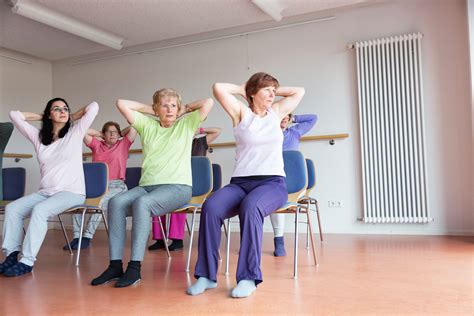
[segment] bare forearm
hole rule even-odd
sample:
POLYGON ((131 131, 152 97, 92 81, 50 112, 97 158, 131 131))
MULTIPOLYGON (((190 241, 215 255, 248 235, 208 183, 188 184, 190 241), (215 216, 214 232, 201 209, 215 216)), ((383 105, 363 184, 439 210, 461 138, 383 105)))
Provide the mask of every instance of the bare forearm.
POLYGON ((203 128, 202 131, 207 134, 212 134, 219 133, 221 132, 221 128, 215 127, 205 127, 207 128, 203 128))
POLYGON ((118 100, 117 101, 117 107, 120 109, 127 109, 139 112, 146 114, 152 114, 153 116, 154 112, 152 106, 153 105, 149 105, 129 100, 126 100, 120 99, 118 100))
POLYGON ((86 106, 82 107, 80 109, 73 113, 71 115, 72 120, 74 121, 78 120, 83 117, 86 112, 86 106))
POLYGON ((245 90, 245 84, 239 85, 234 84, 230 83, 215 83, 213 87, 214 92, 219 92, 228 93, 234 95, 240 95, 244 97, 245 98, 246 97, 245 90))
POLYGON ((186 112, 191 112, 200 109, 204 106, 208 105, 208 104, 213 102, 211 98, 206 98, 208 99, 199 100, 185 105, 186 112))
POLYGON ((305 88, 297 87, 279 87, 276 91, 275 95, 278 96, 284 97, 288 97, 298 95, 304 95, 305 90, 303 89, 305 88))
POLYGON ((98 137, 103 138, 103 135, 101 131, 98 131, 94 129, 90 128, 89 128, 87 132, 88 135, 94 137, 98 137))
POLYGON ((41 121, 42 119, 42 115, 37 113, 27 112, 21 112, 25 118, 26 121, 41 121))

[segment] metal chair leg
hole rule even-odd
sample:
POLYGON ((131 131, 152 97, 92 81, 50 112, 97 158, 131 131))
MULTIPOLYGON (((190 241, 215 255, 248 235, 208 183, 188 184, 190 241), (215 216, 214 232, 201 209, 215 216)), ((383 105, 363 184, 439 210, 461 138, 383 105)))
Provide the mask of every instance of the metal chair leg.
POLYGON ((171 221, 171 214, 169 213, 165 215, 166 223, 166 242, 168 242, 169 244, 170 238, 169 240, 169 236, 171 221))
POLYGON ((104 224, 106 231, 106 232, 109 237, 109 234, 108 223, 105 215, 103 210, 101 210, 100 213, 101 213, 104 224))
POLYGON ((197 210, 197 208, 194 208, 192 217, 191 232, 190 240, 189 244, 187 260, 185 272, 189 272, 190 268, 191 253, 192 249, 193 240, 195 223, 195 217, 197 210))
MULTIPOLYGON (((309 238, 310 240, 309 231, 310 231, 309 227, 309 223, 307 221, 306 234, 306 250, 309 250, 309 241, 310 243, 309 238)), ((309 211, 308 212, 309 214, 309 211)))
POLYGON ((227 234, 228 234, 226 225, 224 224, 223 226, 225 235, 227 239, 227 234))
POLYGON ((225 275, 229 275, 229 265, 230 247, 230 222, 231 218, 228 218, 227 221, 227 235, 226 252, 226 260, 225 271, 225 275))
POLYGON ((70 255, 73 255, 73 252, 71 248, 69 239, 68 239, 66 231, 60 215, 58 215, 58 217, 62 230, 64 236, 67 243, 68 248, 70 255))
POLYGON ((323 242, 323 234, 322 230, 320 217, 319 210, 318 202, 316 199, 315 202, 314 201, 317 216, 318 222, 319 231, 320 237, 320 241, 323 242))
MULTIPOLYGON (((313 233, 311 220, 310 213, 311 212, 307 211, 307 217, 308 225, 310 232, 310 237, 312 249, 314 262, 315 266, 318 266, 316 248, 314 239, 314 235, 313 233)), ((308 206, 308 211, 309 209, 309 204, 308 206)))
POLYGON ((294 279, 297 279, 297 273, 298 265, 297 267, 298 261, 298 239, 299 230, 298 232, 299 216, 299 205, 296 209, 295 216, 295 235, 294 254, 294 279))
POLYGON ((191 234, 191 232, 187 218, 186 219, 185 221, 188 232, 189 237, 191 234))
POLYGON ((80 233, 78 246, 78 250, 76 256, 76 266, 79 266, 79 262, 81 249, 82 240, 83 232, 84 225, 85 213, 87 209, 85 207, 82 212, 81 219, 80 233))
POLYGON ((160 216, 157 216, 158 220, 158 221, 163 238, 164 243, 166 252, 167 252, 168 257, 170 260, 171 256, 169 250, 167 241, 163 226, 160 216))

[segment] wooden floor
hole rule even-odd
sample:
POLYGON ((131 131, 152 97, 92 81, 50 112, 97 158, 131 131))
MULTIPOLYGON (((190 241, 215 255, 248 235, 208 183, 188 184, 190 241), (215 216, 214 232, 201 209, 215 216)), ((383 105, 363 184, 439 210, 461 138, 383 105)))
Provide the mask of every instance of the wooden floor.
MULTIPOLYGON (((50 230, 40 252, 37 263, 31 275, 14 278, 0 277, 0 315, 112 315, 203 314, 207 315, 242 314, 383 315, 473 315, 473 269, 474 237, 339 235, 327 235, 323 245, 318 243, 319 268, 312 266, 311 257, 305 248, 304 234, 301 236, 299 277, 296 281, 292 277, 292 237, 290 233, 286 238, 288 255, 283 258, 276 258, 271 255, 273 239, 271 234, 265 234, 262 262, 264 281, 250 298, 242 299, 231 299, 228 292, 235 284, 235 272, 239 242, 237 234, 233 235, 230 277, 225 277, 221 268, 218 277, 218 287, 199 296, 192 297, 185 294, 185 290, 192 280, 192 276, 184 273, 185 251, 172 253, 173 258, 168 260, 164 251, 147 252, 142 269, 142 282, 137 286, 119 289, 109 285, 94 287, 88 285, 91 279, 101 273, 108 263, 108 256, 105 233, 100 230, 91 248, 82 253, 80 268, 75 268, 73 257, 61 249, 65 242, 59 230, 50 230)), ((197 249, 194 249, 192 261, 194 266, 197 249)))

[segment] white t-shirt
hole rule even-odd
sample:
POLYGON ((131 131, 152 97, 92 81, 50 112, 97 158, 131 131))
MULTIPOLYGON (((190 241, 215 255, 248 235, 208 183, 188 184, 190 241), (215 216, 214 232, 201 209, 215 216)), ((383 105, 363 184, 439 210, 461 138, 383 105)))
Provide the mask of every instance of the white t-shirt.
POLYGON ((33 144, 40 167, 40 181, 39 192, 50 196, 61 191, 66 191, 82 195, 85 195, 85 185, 82 161, 82 141, 88 129, 97 115, 99 108, 97 102, 93 102, 86 107, 86 112, 82 118, 75 122, 63 138, 60 138, 48 145, 43 145, 40 140, 39 135, 39 129, 28 123, 22 113, 18 111, 10 111, 10 117, 16 128, 33 144))

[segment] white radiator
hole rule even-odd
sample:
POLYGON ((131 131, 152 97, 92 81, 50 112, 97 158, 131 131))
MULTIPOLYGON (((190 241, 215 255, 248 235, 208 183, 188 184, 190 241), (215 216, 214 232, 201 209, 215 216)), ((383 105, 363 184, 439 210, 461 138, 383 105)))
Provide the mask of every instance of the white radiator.
POLYGON ((422 33, 383 38, 355 43, 357 64, 360 126, 363 184, 363 206, 364 210, 363 221, 367 223, 427 223, 432 221, 429 215, 426 176, 422 83, 421 43, 422 33))

